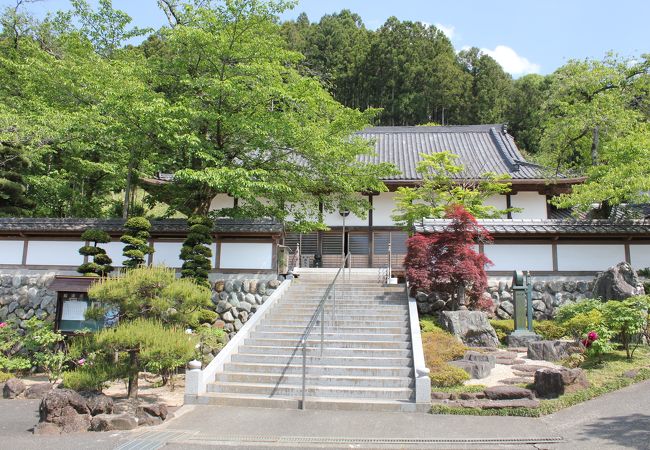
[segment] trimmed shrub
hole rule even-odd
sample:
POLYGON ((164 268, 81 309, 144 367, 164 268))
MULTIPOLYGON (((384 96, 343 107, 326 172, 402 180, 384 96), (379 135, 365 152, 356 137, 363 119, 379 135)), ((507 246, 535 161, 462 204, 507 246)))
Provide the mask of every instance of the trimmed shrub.
POLYGON ((85 245, 79 249, 79 253, 92 259, 93 260, 79 266, 77 271, 85 276, 105 276, 115 269, 111 265, 112 261, 104 249, 97 245, 101 243, 107 243, 111 241, 110 235, 102 230, 94 229, 88 229, 82 234, 81 239, 92 243, 94 245, 85 245))
POLYGON ((145 217, 134 217, 127 220, 124 226, 126 230, 125 234, 121 237, 120 242, 126 244, 123 250, 123 254, 127 259, 123 262, 124 268, 136 268, 145 265, 145 260, 148 255, 155 252, 149 243, 151 223, 145 217))
POLYGON ((0 371, 0 383, 6 382, 8 380, 14 377, 15 376, 11 374, 6 372, 0 371))
POLYGON ((82 392, 84 391, 101 392, 107 385, 109 380, 113 378, 113 373, 108 366, 100 362, 94 364, 81 367, 76 370, 63 373, 63 387, 82 392))
POLYGON ((510 319, 501 319, 499 320, 490 320, 490 323, 495 330, 498 338, 501 343, 505 343, 508 335, 514 331, 514 320, 510 319))
POLYGON ((565 327, 558 323, 552 320, 544 320, 540 321, 533 321, 533 327, 535 332, 540 335, 543 339, 548 340, 555 340, 563 338, 567 335, 567 331, 565 327))
POLYGON ((451 365, 445 362, 439 361, 434 366, 429 366, 430 372, 429 376, 430 376, 432 387, 445 388, 461 385, 471 377, 469 375, 465 370, 451 365))
POLYGON ((181 273, 181 277, 191 279, 198 284, 210 288, 208 277, 211 266, 212 251, 210 247, 213 241, 212 236, 213 221, 207 217, 199 216, 195 216, 188 219, 189 232, 184 242, 180 253, 180 257, 184 262, 182 266, 181 273))

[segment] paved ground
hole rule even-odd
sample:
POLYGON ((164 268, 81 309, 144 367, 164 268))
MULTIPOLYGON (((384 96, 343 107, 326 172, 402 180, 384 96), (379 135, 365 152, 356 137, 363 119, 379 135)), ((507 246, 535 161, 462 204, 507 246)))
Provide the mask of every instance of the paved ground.
POLYGON ((650 450, 650 382, 645 382, 540 419, 508 417, 440 416, 421 414, 275 410, 204 406, 187 407, 177 413, 177 418, 162 426, 144 431, 115 433, 89 433, 60 437, 35 437, 29 431, 37 421, 38 401, 0 400, 0 449, 118 449, 127 450, 164 448, 171 449, 218 447, 255 448, 406 448, 449 449, 466 448, 475 449, 508 448, 563 450, 586 449, 629 449, 650 450))

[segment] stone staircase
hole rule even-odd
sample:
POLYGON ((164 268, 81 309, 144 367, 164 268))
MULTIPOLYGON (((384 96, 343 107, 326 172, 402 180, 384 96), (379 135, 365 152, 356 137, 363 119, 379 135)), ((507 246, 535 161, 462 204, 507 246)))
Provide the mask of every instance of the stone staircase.
MULTIPOLYGON (((321 358, 321 325, 319 320, 313 329, 307 344, 305 409, 331 409, 397 411, 416 411, 413 363, 410 338, 408 303, 403 285, 387 286, 379 285, 376 272, 369 274, 353 274, 351 278, 336 284, 336 321, 331 323, 332 303, 328 300, 324 332, 324 350, 321 358)), ((207 384, 207 392, 200 397, 199 403, 243 406, 299 408, 302 394, 302 350, 300 340, 334 274, 305 273, 299 277, 251 332, 212 382, 207 384)))

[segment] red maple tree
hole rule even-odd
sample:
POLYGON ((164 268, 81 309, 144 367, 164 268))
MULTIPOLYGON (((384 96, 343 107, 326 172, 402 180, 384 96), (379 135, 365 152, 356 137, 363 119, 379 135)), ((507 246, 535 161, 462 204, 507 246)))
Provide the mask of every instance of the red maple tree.
POLYGON ((430 293, 434 292, 447 294, 454 300, 452 310, 464 304, 467 295, 469 299, 469 306, 476 306, 488 286, 485 266, 493 264, 486 256, 478 252, 475 247, 478 242, 491 242, 492 239, 486 229, 479 224, 473 216, 460 205, 453 205, 444 216, 452 222, 440 233, 429 235, 416 234, 407 240, 408 251, 405 261, 406 275, 414 289, 430 293))

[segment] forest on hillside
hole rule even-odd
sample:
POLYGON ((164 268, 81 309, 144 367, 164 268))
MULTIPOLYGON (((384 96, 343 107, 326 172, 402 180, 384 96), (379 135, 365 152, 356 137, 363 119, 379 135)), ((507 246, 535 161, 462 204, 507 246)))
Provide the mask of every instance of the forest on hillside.
POLYGON ((218 211, 218 215, 285 218, 290 215, 306 221, 323 203, 325 210, 349 209, 360 212, 368 206, 354 197, 356 192, 385 190, 379 179, 393 172, 392 167, 360 164, 357 156, 370 151, 368 144, 348 139, 354 132, 374 124, 396 125, 504 123, 529 158, 549 168, 549 177, 561 172, 587 176, 587 183, 555 201, 558 206, 587 210, 595 203, 606 206, 645 200, 650 189, 650 55, 623 58, 611 53, 600 60, 573 60, 549 75, 528 75, 514 79, 492 58, 475 47, 457 52, 443 32, 432 25, 390 18, 376 30, 368 29, 358 15, 347 9, 313 21, 303 14, 291 22, 278 19, 290 4, 273 0, 157 0, 170 22, 158 30, 134 28, 128 15, 102 0, 94 7, 84 0, 71 0, 72 9, 37 19, 31 14, 29 1, 19 0, 0 14, 0 216, 116 217, 145 212, 157 216, 205 214, 215 193, 226 193, 240 200, 236 209, 218 211), (158 173, 175 173, 174 182, 163 185, 149 182, 158 173))

